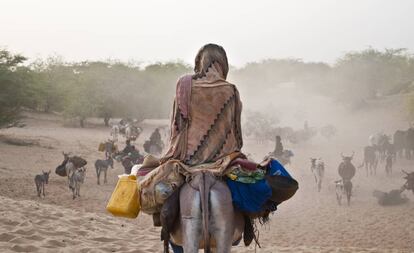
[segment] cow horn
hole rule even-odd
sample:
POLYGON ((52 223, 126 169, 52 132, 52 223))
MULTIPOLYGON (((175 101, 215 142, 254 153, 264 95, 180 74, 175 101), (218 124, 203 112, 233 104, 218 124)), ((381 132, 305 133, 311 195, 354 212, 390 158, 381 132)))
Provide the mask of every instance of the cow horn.
POLYGON ((407 175, 410 174, 408 173, 404 170, 401 171, 407 175))

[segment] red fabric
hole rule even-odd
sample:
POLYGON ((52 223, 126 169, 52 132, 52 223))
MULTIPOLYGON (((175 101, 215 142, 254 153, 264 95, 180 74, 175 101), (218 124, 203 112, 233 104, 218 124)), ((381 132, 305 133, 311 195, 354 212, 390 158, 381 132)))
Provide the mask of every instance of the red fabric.
POLYGON ((176 91, 176 96, 179 110, 182 114, 183 118, 188 119, 189 109, 189 102, 191 94, 192 76, 190 75, 186 75, 181 78, 179 82, 178 87, 176 91))
POLYGON ((246 159, 241 158, 237 158, 230 164, 233 165, 239 165, 244 168, 248 170, 249 170, 253 171, 257 169, 257 163, 250 161, 246 159))
POLYGON ((154 169, 155 168, 151 168, 147 167, 149 168, 140 168, 137 173, 137 176, 144 176, 146 175, 154 169))

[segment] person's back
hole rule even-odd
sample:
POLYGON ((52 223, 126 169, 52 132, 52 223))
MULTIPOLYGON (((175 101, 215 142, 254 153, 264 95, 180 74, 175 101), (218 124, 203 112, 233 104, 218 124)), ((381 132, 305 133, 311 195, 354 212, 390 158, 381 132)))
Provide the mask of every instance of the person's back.
POLYGON ((283 154, 284 149, 281 141, 281 137, 280 136, 276 136, 276 142, 275 146, 274 155, 278 157, 282 156, 283 154))
POLYGON ((123 153, 121 154, 125 156, 127 155, 136 148, 132 145, 131 146, 130 140, 127 140, 126 142, 126 146, 124 148, 121 153, 123 153))
POLYGON ((163 146, 162 145, 161 135, 158 128, 156 128, 154 132, 151 134, 150 138, 150 142, 155 145, 159 146, 163 146))
POLYGON ((171 136, 169 148, 163 160, 172 159, 177 159, 189 165, 196 165, 214 162, 228 155, 241 150, 242 145, 242 141, 240 117, 241 111, 241 103, 238 91, 235 85, 231 84, 226 81, 228 70, 228 65, 225 51, 220 46, 209 44, 201 48, 196 58, 195 71, 196 75, 183 77, 178 81, 173 116, 171 126, 171 136))

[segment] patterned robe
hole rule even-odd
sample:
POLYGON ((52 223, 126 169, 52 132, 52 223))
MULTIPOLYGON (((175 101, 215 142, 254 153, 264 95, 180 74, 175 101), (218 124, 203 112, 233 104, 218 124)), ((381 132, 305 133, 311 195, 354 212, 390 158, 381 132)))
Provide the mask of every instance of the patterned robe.
POLYGON ((189 76, 179 79, 177 86, 177 94, 174 102, 173 113, 171 124, 171 136, 168 150, 161 161, 172 159, 179 160, 189 166, 193 166, 208 163, 216 163, 225 157, 241 150, 243 143, 242 138, 240 117, 242 106, 237 88, 232 84, 221 78, 219 66, 213 64, 209 69, 206 76, 202 78, 194 80, 189 76), (188 83, 186 87, 185 82, 191 82, 190 90, 188 83))

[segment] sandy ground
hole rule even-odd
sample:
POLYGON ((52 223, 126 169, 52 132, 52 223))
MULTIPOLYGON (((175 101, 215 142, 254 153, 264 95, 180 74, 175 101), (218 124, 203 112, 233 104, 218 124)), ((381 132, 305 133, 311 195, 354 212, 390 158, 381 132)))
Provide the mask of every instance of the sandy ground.
MULTIPOLYGON (((109 137, 109 129, 95 126, 83 129, 64 127, 59 119, 48 115, 30 114, 26 121, 27 127, 0 130, 0 252, 162 252, 159 237, 159 229, 152 227, 151 217, 144 214, 133 220, 112 217, 105 211, 105 207, 117 180, 117 175, 123 172, 121 164, 115 164, 115 169, 109 171, 108 185, 97 185, 93 164, 96 159, 103 159, 103 154, 97 151, 98 143, 109 137), (54 168, 63 161, 62 151, 80 155, 86 158, 88 162, 86 180, 81 189, 81 198, 73 200, 64 178, 54 174, 54 168), (34 177, 43 170, 52 170, 45 198, 37 198, 34 177), (18 146, 5 143, 4 139, 14 139, 36 142, 31 146, 18 146)), ((365 177, 365 170, 359 169, 354 180, 354 193, 351 206, 337 206, 333 182, 337 177, 337 167, 340 161, 340 152, 350 153, 355 150, 354 165, 359 165, 362 160, 361 149, 367 141, 360 136, 345 134, 329 141, 316 138, 310 142, 299 146, 284 145, 294 150, 295 156, 289 169, 300 184, 300 189, 293 199, 279 206, 279 210, 271 217, 271 222, 263 226, 258 225, 260 232, 259 238, 262 248, 256 248, 258 252, 414 252, 414 194, 405 192, 410 201, 405 205, 389 207, 379 206, 371 194, 374 189, 385 191, 398 188, 403 184, 401 169, 414 170, 413 163, 404 160, 398 161, 394 168, 394 174, 390 177, 385 176, 384 165, 380 164, 377 177, 365 177), (324 179, 322 191, 318 194, 309 166, 309 157, 322 157, 326 164, 326 175, 324 179)), ((258 143, 252 140, 245 140, 245 151, 251 153, 257 161, 273 148, 273 143, 258 143)), ((254 252, 254 247, 247 248, 239 246, 233 248, 233 252, 254 252)), ((151 131, 148 126, 136 145, 141 146, 151 131)))

